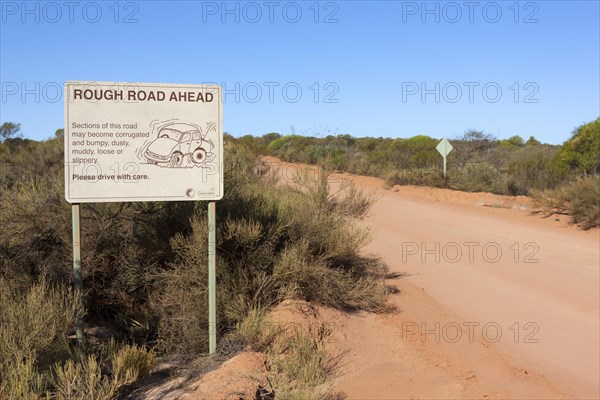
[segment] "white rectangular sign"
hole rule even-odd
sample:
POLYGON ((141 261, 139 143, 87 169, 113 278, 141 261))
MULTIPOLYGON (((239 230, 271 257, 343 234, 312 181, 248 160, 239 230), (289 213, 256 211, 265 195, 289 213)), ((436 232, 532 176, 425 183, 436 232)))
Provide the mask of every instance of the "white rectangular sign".
POLYGON ((222 199, 223 194, 223 146, 221 89, 216 85, 72 81, 65 83, 65 115, 64 138, 65 164, 65 197, 69 203, 99 202, 214 200, 222 199))

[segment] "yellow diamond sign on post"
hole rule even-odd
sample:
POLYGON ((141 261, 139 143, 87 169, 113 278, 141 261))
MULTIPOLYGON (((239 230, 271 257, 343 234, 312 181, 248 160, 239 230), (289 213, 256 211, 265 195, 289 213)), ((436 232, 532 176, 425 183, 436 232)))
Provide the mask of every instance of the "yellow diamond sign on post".
POLYGON ((437 151, 443 156, 443 170, 444 178, 446 178, 446 158, 449 153, 453 150, 453 147, 448 140, 444 139, 442 139, 438 144, 436 147, 437 151))

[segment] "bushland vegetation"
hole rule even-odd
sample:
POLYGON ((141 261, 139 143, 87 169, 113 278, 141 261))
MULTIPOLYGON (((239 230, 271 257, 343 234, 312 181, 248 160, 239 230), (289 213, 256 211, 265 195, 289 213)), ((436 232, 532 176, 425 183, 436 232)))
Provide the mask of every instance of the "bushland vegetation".
MULTIPOLYGON (((5 125, 0 152, 0 398, 106 399, 127 395, 150 370, 157 356, 178 354, 193 355, 208 352, 207 255, 207 209, 205 202, 105 203, 81 205, 81 243, 84 292, 72 292, 71 211, 64 198, 62 129, 54 138, 39 142, 17 137, 18 125, 5 125), (102 327, 110 332, 111 341, 89 338, 82 347, 74 340, 74 321, 83 317, 89 335, 90 328, 102 327)), ((258 346, 259 336, 239 333, 254 317, 265 313, 284 299, 301 299, 351 312, 357 310, 384 311, 388 291, 383 279, 385 268, 378 260, 359 255, 371 234, 356 221, 369 209, 371 198, 351 188, 332 197, 327 190, 327 175, 322 173, 310 177, 300 174, 296 185, 276 184, 251 147, 228 137, 225 149, 225 197, 218 203, 217 256, 219 352, 258 346)), ((271 379, 285 389, 301 390, 303 385, 322 384, 327 374, 320 345, 312 338, 299 336, 290 342, 289 357, 274 358, 277 375, 301 379, 294 384, 284 379, 271 379), (301 358, 316 360, 309 370, 295 371, 301 358)))
POLYGON ((501 140, 482 131, 470 130, 450 141, 454 149, 447 157, 447 176, 443 176, 443 161, 436 149, 440 139, 422 135, 404 139, 378 138, 356 138, 346 134, 316 138, 295 135, 283 136, 271 132, 261 137, 243 136, 239 140, 257 152, 274 156, 287 161, 330 166, 341 171, 384 178, 390 185, 421 185, 454 189, 472 192, 488 192, 505 195, 522 195, 535 197, 545 209, 559 211, 573 216, 573 221, 585 228, 600 226, 598 218, 598 197, 593 197, 600 189, 600 118, 575 129, 570 138, 562 145, 542 144, 531 135, 527 140, 517 135, 501 140))

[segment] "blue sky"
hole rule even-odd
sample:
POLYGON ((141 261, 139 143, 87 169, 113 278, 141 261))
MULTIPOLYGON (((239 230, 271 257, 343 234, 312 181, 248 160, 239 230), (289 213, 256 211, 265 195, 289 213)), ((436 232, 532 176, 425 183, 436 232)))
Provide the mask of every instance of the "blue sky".
POLYGON ((439 138, 454 138, 469 129, 479 129, 503 139, 517 134, 527 138, 532 134, 542 142, 558 144, 568 139, 574 127, 600 117, 600 10, 598 1, 472 1, 458 2, 364 1, 310 1, 235 2, 207 1, 70 1, 41 2, 1 1, 0 56, 0 122, 21 122, 23 136, 39 140, 51 137, 56 129, 63 127, 62 85, 69 80, 187 83, 217 83, 224 86, 224 130, 237 136, 273 132, 321 136, 346 133, 356 136, 411 137, 420 133, 439 138))

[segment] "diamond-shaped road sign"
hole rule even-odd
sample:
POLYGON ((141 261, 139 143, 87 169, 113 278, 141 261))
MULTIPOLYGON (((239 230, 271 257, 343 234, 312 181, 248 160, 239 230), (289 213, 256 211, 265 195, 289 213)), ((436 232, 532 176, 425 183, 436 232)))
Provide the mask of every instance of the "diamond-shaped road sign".
POLYGON ((438 144, 436 147, 437 151, 445 158, 453 149, 453 147, 448 140, 444 139, 442 139, 438 144))

